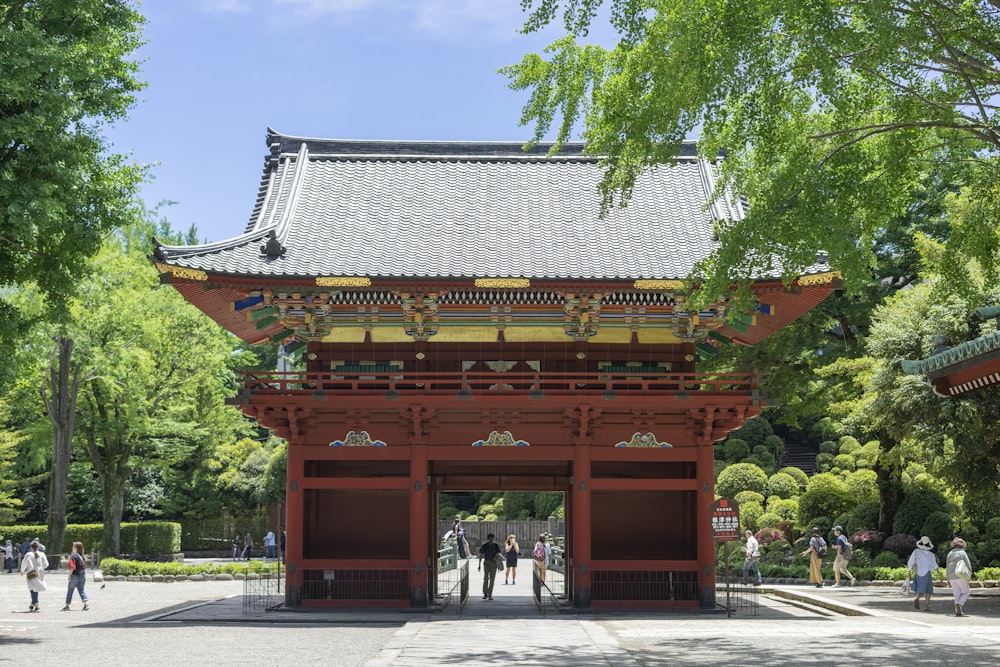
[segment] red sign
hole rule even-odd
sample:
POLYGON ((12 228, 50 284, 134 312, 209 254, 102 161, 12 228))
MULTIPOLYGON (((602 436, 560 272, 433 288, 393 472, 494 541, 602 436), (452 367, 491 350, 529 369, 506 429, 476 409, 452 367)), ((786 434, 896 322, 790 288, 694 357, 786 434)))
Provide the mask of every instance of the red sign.
POLYGON ((715 501, 710 507, 712 533, 714 541, 735 541, 740 539, 739 506, 735 501, 723 498, 715 501))

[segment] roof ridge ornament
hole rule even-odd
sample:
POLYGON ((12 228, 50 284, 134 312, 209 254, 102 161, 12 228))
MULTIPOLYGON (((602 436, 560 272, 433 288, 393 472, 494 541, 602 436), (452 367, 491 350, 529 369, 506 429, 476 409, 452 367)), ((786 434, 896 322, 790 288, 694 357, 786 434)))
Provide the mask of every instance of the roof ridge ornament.
POLYGON ((272 229, 269 233, 267 241, 260 249, 261 254, 265 255, 270 259, 276 259, 286 254, 287 248, 281 244, 277 237, 275 230, 272 229))

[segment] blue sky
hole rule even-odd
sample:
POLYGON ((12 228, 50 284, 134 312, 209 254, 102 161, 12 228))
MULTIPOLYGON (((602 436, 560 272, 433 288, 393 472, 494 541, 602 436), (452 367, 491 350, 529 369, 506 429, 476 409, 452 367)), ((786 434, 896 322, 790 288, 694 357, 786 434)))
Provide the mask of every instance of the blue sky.
POLYGON ((538 52, 562 33, 556 30, 528 37, 517 32, 523 21, 519 0, 147 0, 139 9, 147 18, 142 77, 148 84, 128 118, 107 134, 115 149, 152 168, 153 181, 141 193, 150 208, 164 201, 176 202, 160 209, 176 229, 186 230, 195 223, 200 238, 215 241, 240 235, 253 208, 266 151, 265 134, 268 126, 287 134, 325 138, 469 140, 527 140, 532 128, 517 125, 526 94, 510 90, 496 68, 519 61, 526 52, 538 52))

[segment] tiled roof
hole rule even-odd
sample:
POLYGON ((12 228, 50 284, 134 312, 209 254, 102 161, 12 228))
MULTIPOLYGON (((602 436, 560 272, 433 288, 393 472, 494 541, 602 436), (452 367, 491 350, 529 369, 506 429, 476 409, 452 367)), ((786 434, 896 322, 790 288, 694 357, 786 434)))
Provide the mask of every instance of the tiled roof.
MULTIPOLYGON (((901 360, 901 366, 904 373, 909 374, 938 374, 942 371, 958 364, 1000 351, 1000 331, 995 331, 974 339, 949 348, 920 360, 901 360)), ((978 317, 984 320, 995 317, 1000 318, 1000 307, 992 306, 980 308, 975 311, 978 317)))
POLYGON ((705 206, 715 181, 712 165, 696 157, 693 144, 686 144, 676 163, 640 176, 628 207, 611 209, 602 219, 597 188, 603 174, 597 158, 583 154, 582 144, 567 145, 556 157, 546 157, 547 144, 524 153, 519 143, 346 141, 297 138, 272 132, 260 192, 250 221, 241 237, 198 246, 158 246, 156 256, 171 265, 218 274, 298 278, 338 276, 457 278, 481 277, 586 280, 674 279, 688 276, 695 263, 716 249, 712 228, 717 220, 743 217, 742 203, 733 199, 705 206), (265 253, 262 248, 273 233, 284 252, 265 253))

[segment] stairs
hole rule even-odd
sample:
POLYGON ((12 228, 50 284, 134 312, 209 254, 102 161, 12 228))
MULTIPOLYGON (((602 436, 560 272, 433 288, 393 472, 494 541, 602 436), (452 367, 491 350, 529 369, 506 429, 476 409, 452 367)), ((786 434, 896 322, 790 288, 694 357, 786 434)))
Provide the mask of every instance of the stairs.
POLYGON ((812 475, 815 470, 815 461, 819 451, 818 445, 813 445, 806 443, 790 443, 786 442, 785 455, 779 467, 786 467, 791 466, 799 468, 808 475, 812 475))

